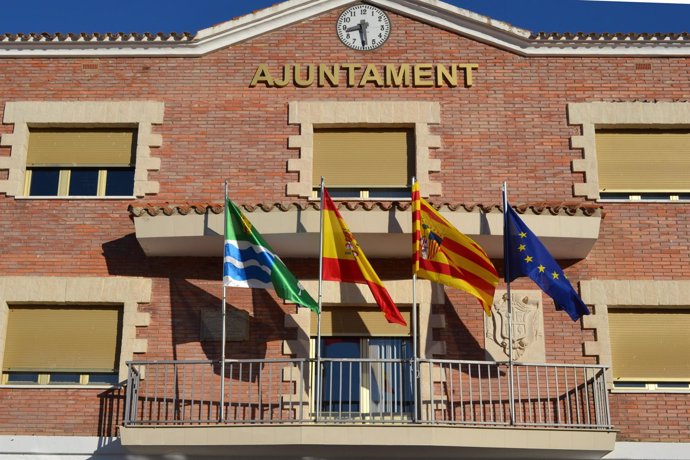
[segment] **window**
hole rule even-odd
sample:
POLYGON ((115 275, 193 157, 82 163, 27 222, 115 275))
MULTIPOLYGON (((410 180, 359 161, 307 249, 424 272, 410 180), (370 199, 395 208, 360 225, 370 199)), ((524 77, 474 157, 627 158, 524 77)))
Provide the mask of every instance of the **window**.
POLYGON ((600 192, 601 198, 646 200, 690 199, 690 143, 690 130, 638 129, 601 129, 596 131, 596 144, 600 192))
POLYGON ((321 411, 323 415, 335 418, 382 417, 392 417, 397 415, 410 414, 413 410, 412 384, 413 380, 411 363, 412 347, 409 338, 361 338, 332 337, 322 339, 322 372, 321 411))
POLYGON ((315 190, 319 189, 321 176, 325 178, 329 193, 335 198, 355 198, 366 199, 407 198, 414 170, 414 133, 412 129, 394 128, 339 128, 335 129, 314 129, 314 158, 312 182, 315 190))
POLYGON ((609 308, 609 330, 611 346, 614 388, 630 390, 658 390, 665 391, 690 390, 690 362, 686 357, 687 350, 690 349, 690 309, 684 308, 673 309, 645 308, 617 308, 609 308))
POLYGON ((43 384, 66 385, 93 384, 116 384, 118 380, 122 323, 122 308, 114 306, 53 306, 13 305, 8 308, 7 332, 3 365, 4 384, 43 384))
POLYGON ((82 197, 105 196, 132 196, 134 192, 134 170, 137 132, 132 128, 30 128, 29 133, 25 187, 25 196, 78 196, 82 197))

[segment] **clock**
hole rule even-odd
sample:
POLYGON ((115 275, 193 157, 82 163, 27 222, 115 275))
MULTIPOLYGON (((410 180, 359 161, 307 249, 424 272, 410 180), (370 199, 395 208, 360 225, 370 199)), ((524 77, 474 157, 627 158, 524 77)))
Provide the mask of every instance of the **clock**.
POLYGON ((366 4, 361 4, 346 9, 339 17, 336 24, 337 33, 342 43, 351 48, 357 50, 373 50, 383 45, 390 35, 391 28, 389 19, 385 12, 374 6, 366 4))

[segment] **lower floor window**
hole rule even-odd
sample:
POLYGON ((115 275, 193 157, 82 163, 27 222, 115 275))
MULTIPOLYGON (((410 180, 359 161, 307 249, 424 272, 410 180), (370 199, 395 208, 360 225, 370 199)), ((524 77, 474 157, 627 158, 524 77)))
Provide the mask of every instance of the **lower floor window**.
POLYGON ((690 347, 690 310, 686 308, 609 307, 609 329, 612 357, 612 372, 614 380, 614 388, 623 390, 654 391, 690 391, 690 361, 684 356, 690 347))
POLYGON ((322 339, 321 349, 322 365, 322 383, 320 409, 325 416, 350 418, 355 414, 378 416, 391 416, 407 414, 413 412, 413 379, 411 362, 412 354, 410 338, 365 338, 331 337, 322 339))
POLYGON ((113 167, 109 168, 87 167, 60 168, 56 167, 33 167, 27 169, 26 187, 28 196, 132 196, 134 188, 134 167, 113 167))
POLYGON ((117 384, 118 377, 122 322, 122 308, 115 306, 64 306, 18 305, 9 307, 3 367, 3 384, 81 385, 88 384, 117 384))

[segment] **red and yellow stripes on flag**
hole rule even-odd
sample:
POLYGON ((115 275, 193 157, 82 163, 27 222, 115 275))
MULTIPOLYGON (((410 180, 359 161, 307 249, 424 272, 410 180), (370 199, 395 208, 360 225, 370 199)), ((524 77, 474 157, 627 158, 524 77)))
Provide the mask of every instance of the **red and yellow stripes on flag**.
POLYGON ((367 284, 377 303, 384 314, 388 322, 404 325, 407 324, 376 273, 373 269, 355 238, 348 228, 325 188, 324 187, 323 229, 323 280, 367 284))
POLYGON ((495 291, 499 278, 496 270, 485 251, 471 239, 459 231, 426 201, 420 195, 418 182, 414 182, 412 188, 413 220, 413 270, 418 277, 464 290, 477 298, 487 315, 491 315, 491 307, 495 291))

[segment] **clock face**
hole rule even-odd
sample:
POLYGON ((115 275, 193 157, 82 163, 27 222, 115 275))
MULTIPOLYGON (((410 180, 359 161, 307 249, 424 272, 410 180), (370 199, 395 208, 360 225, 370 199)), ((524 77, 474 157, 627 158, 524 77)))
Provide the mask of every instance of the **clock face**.
POLYGON ((345 45, 356 50, 372 50, 381 46, 389 37, 391 28, 389 19, 385 13, 378 8, 371 5, 362 4, 351 7, 346 10, 339 16, 336 27, 338 36, 345 45))

